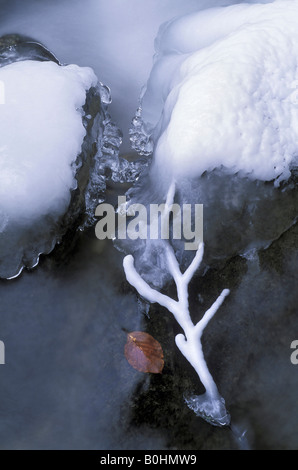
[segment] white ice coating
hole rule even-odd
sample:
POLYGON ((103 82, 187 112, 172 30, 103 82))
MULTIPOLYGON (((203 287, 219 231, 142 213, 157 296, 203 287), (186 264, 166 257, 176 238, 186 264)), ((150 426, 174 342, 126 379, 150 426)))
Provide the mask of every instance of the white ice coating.
MULTIPOLYGON (((218 426, 224 426, 230 424, 230 416, 226 409, 224 400, 221 396, 206 363, 203 352, 201 338, 206 327, 229 294, 229 289, 224 289, 217 299, 196 324, 192 321, 189 309, 188 286, 203 259, 204 245, 200 243, 196 253, 187 269, 182 273, 173 248, 167 240, 161 240, 160 248, 164 253, 168 270, 176 285, 178 301, 158 291, 150 286, 137 271, 134 264, 134 256, 128 255, 124 258, 123 265, 127 280, 138 292, 143 298, 152 303, 157 303, 171 312, 184 332, 176 336, 176 345, 195 370, 205 388, 205 394, 192 397, 187 403, 198 415, 218 426)), ((161 216, 166 219, 169 215, 174 199, 176 191, 176 183, 172 182, 168 191, 164 214, 161 216)))
POLYGON ((97 79, 92 69, 70 65, 63 67, 51 62, 23 61, 0 68, 0 79, 5 91, 5 104, 0 104, 0 212, 1 216, 0 231, 5 228, 5 221, 17 219, 30 219, 44 214, 63 215, 70 203, 70 190, 76 187, 75 170, 72 166, 81 151, 81 146, 86 132, 82 122, 82 107, 86 100, 86 91, 97 83, 97 79))
POLYGON ((152 132, 155 143, 153 171, 168 173, 172 172, 178 178, 182 176, 199 176, 205 171, 224 166, 229 172, 265 181, 287 179, 291 165, 298 165, 298 102, 297 98, 298 78, 298 0, 282 0, 267 4, 244 4, 206 10, 176 19, 163 26, 156 41, 157 52, 154 65, 142 101, 142 118, 148 130, 152 132))

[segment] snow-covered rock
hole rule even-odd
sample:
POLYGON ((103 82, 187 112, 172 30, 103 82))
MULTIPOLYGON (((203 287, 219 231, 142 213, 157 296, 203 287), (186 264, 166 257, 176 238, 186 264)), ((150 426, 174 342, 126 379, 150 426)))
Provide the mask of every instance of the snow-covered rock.
POLYGON ((53 62, 22 61, 8 65, 0 69, 0 79, 5 87, 5 103, 0 110, 0 140, 1 144, 0 155, 0 199, 1 209, 8 219, 30 219, 46 213, 64 214, 70 202, 70 190, 76 189, 75 166, 76 159, 81 150, 82 143, 86 133, 82 120, 82 108, 86 100, 86 91, 97 84, 97 80, 91 69, 82 69, 75 65, 61 67, 53 62))
POLYGON ((135 123, 137 127, 132 129, 133 142, 137 150, 139 144, 150 138, 154 149, 154 163, 152 171, 159 175, 182 177, 198 177, 206 171, 222 168, 229 174, 237 174, 264 181, 288 179, 291 170, 298 162, 298 103, 296 98, 298 78, 298 0, 281 0, 266 4, 245 4, 207 10, 175 19, 162 26, 156 41, 156 54, 153 68, 141 101, 142 114, 138 113, 135 123))
POLYGON ((111 155, 120 137, 117 130, 110 121, 106 106, 110 100, 108 89, 101 84, 91 68, 74 65, 61 66, 52 54, 35 41, 11 35, 1 39, 0 44, 1 59, 0 78, 3 94, 3 100, 0 108, 0 277, 9 278, 17 276, 25 266, 31 267, 37 264, 40 254, 50 252, 70 226, 85 223, 94 210, 100 196, 100 190, 104 189, 104 175, 98 172, 99 161, 102 157, 105 150, 111 155), (114 139, 109 149, 109 138, 114 139))
MULTIPOLYGON (((142 94, 131 132, 131 141, 139 154, 152 155, 152 164, 146 178, 141 178, 128 193, 130 204, 141 203, 147 206, 164 202, 171 182, 175 179, 177 191, 174 202, 180 204, 204 204, 205 269, 236 255, 247 257, 253 252, 268 246, 295 223, 297 215, 298 117, 298 32, 297 27, 298 1, 279 0, 268 4, 243 4, 211 9, 176 18, 161 26, 156 42, 156 53, 151 73, 142 94)), ((149 241, 140 240, 133 244, 128 241, 118 242, 125 251, 134 256, 136 268, 147 282, 160 288, 168 282, 167 271, 158 247, 149 241)), ((190 260, 179 240, 171 240, 182 265, 188 266, 190 260)))

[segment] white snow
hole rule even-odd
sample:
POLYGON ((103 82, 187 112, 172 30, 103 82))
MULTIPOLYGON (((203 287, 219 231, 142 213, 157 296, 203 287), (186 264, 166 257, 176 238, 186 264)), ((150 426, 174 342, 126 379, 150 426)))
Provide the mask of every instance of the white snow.
POLYGON ((56 216, 63 215, 70 203, 70 190, 76 187, 75 170, 72 166, 81 150, 81 146, 85 135, 85 129, 82 122, 82 108, 86 99, 86 90, 97 83, 97 79, 91 68, 81 68, 75 65, 61 67, 52 62, 23 61, 0 68, 0 80, 5 90, 5 104, 0 105, 0 210, 1 218, 0 231, 4 230, 8 220, 15 220, 36 218, 47 213, 56 216))
POLYGON ((200 176, 203 172, 223 167, 229 172, 265 181, 288 178, 291 165, 298 164, 298 109, 295 88, 298 78, 298 0, 280 0, 270 4, 236 5, 194 13, 174 20, 162 27, 156 42, 157 52, 154 65, 142 101, 142 116, 148 130, 152 132, 156 145, 154 153, 154 172, 184 176, 200 176))

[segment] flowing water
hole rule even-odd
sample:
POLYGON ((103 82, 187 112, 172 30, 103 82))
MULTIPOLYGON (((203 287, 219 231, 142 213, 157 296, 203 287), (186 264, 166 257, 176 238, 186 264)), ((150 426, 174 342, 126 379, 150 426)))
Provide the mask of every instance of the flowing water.
POLYGON ((223 284, 231 287, 231 294, 208 327, 203 338, 207 361, 232 416, 232 429, 216 429, 195 416, 185 405, 183 395, 186 390, 202 391, 196 376, 173 344, 177 326, 169 314, 158 306, 151 306, 149 319, 139 308, 135 294, 125 281, 121 264, 122 256, 110 243, 96 240, 92 231, 81 236, 71 248, 59 247, 48 257, 42 259, 39 267, 15 280, 0 282, 1 309, 0 332, 6 348, 6 364, 0 367, 0 436, 1 448, 29 448, 144 449, 235 449, 239 448, 296 449, 298 437, 296 392, 298 384, 297 366, 290 363, 290 344, 297 336, 297 251, 298 229, 295 225, 269 248, 248 259, 237 257, 231 259, 219 269, 212 270, 202 279, 196 278, 191 288, 193 312, 206 308, 223 284), (161 342, 165 356, 164 374, 146 375, 132 369, 124 357, 126 331, 145 330, 161 342))

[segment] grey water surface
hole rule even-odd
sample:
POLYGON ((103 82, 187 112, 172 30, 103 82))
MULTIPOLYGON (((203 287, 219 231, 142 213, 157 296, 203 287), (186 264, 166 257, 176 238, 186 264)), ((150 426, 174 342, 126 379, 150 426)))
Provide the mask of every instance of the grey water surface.
POLYGON ((223 285, 231 289, 231 294, 206 330, 203 341, 207 361, 232 417, 232 428, 215 428, 194 415, 182 400, 185 392, 202 390, 197 378, 173 343, 177 327, 169 313, 155 305, 150 308, 150 319, 139 309, 135 293, 127 284, 122 271, 122 256, 111 243, 97 240, 92 230, 79 238, 71 249, 59 247, 47 258, 42 259, 39 267, 15 280, 0 282, 0 335, 6 346, 6 364, 0 366, 0 448, 5 449, 181 449, 186 450, 209 449, 296 449, 298 440, 297 405, 298 367, 290 363, 291 342, 298 337, 297 298, 297 250, 298 228, 296 224, 269 248, 248 259, 235 257, 204 276, 194 278, 191 288, 191 306, 195 316, 206 309, 223 285), (136 330, 147 331, 160 341, 165 353, 165 367, 162 374, 154 375, 143 374, 131 368, 124 356, 126 332, 136 330))

